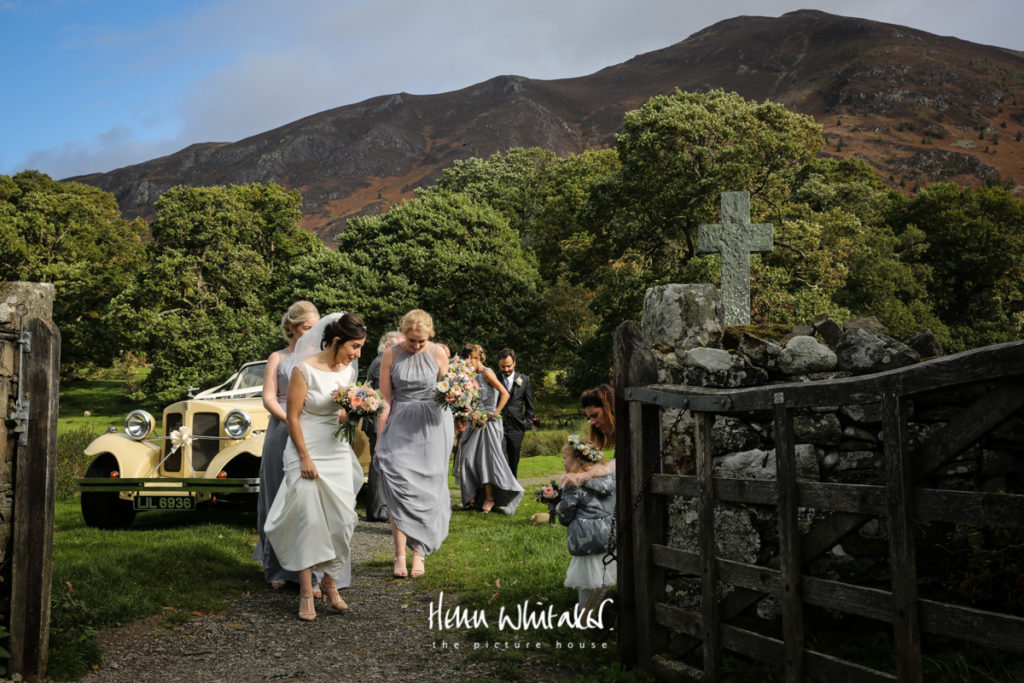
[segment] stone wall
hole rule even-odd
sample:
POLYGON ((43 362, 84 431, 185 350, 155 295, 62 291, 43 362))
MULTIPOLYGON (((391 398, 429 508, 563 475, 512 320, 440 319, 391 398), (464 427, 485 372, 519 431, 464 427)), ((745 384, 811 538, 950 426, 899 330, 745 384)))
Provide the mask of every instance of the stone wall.
MULTIPOLYGON (((903 367, 944 353, 928 329, 904 341, 894 340, 875 318, 850 319, 841 326, 827 316, 780 334, 778 327, 723 328, 717 289, 711 285, 668 285, 648 290, 642 322, 643 337, 656 358, 660 383, 701 387, 731 388, 843 378, 903 367)), ((793 422, 798 478, 814 481, 882 484, 884 477, 880 402, 828 406, 796 413, 793 422)), ((962 490, 1024 492, 1024 414, 1019 413, 963 453, 928 482, 928 487, 962 490)), ((771 414, 717 416, 711 433, 715 477, 774 480, 776 468, 771 414)), ((720 504, 716 506, 716 537, 722 558, 763 565, 776 553, 777 529, 774 508, 720 504)), ((862 552, 862 547, 880 548, 885 538, 884 518, 865 524, 855 538, 834 547, 825 559, 811 565, 815 575, 857 582, 885 578, 884 556, 862 552)), ((909 440, 913 449, 989 388, 977 383, 949 391, 914 395, 910 402, 909 440)), ((663 466, 667 473, 694 474, 693 419, 689 411, 665 409, 662 414, 663 466)), ((670 506, 670 545, 690 550, 696 548, 697 528, 694 500, 676 498, 670 506)), ((678 603, 695 609, 699 596, 684 580, 671 582, 678 603)), ((801 520, 810 526, 821 513, 803 509, 801 520)))

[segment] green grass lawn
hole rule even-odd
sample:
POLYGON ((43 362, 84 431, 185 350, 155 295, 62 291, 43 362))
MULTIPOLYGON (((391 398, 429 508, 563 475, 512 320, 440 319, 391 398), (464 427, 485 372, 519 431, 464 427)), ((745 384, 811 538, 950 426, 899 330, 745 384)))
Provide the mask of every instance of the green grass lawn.
POLYGON ((132 410, 141 408, 147 410, 159 419, 162 409, 143 405, 129 398, 124 389, 124 383, 119 380, 88 380, 73 379, 62 381, 60 390, 58 431, 62 432, 79 427, 86 427, 97 434, 104 432, 111 426, 121 429, 125 416, 132 410), (84 416, 85 411, 92 414, 88 417, 84 416))
POLYGON ((48 676, 59 681, 77 678, 99 661, 99 652, 93 639, 94 629, 155 616, 164 619, 170 625, 189 619, 192 613, 224 609, 237 594, 263 587, 259 565, 251 559, 254 542, 255 513, 221 509, 139 515, 131 530, 113 531, 85 527, 77 497, 56 503, 53 560, 53 599, 48 676))
POLYGON ((85 603, 96 626, 106 626, 163 613, 168 606, 186 612, 220 608, 240 592, 260 587, 262 583, 258 565, 251 558, 254 542, 254 514, 220 510, 139 515, 131 530, 116 531, 87 528, 83 522, 77 498, 57 505, 54 544, 54 587, 63 587, 70 582, 74 596, 85 603))
MULTIPOLYGON (((561 453, 545 456, 539 456, 521 459, 518 470, 518 477, 519 481, 543 478, 556 478, 564 473, 561 453)), ((532 488, 524 484, 527 489, 527 496, 531 496, 532 488)))

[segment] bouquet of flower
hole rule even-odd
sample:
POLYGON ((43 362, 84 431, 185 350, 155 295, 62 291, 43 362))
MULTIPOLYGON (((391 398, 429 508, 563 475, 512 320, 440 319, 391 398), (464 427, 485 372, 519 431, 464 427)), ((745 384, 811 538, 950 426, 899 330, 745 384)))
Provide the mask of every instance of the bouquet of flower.
POLYGON ((434 401, 443 407, 450 409, 456 417, 463 413, 468 414, 479 407, 479 386, 475 378, 477 373, 470 363, 455 356, 451 362, 448 373, 444 375, 436 385, 434 396, 434 401))
POLYGON ((476 429, 482 429, 490 422, 496 419, 500 419, 500 417, 492 417, 486 410, 480 409, 474 409, 468 413, 467 418, 469 423, 476 429))
POLYGON ((557 518, 556 512, 556 508, 561 499, 561 491, 554 479, 547 485, 543 486, 535 491, 535 497, 537 501, 547 505, 549 514, 549 523, 554 524, 557 518))
POLYGON ((334 433, 335 437, 343 435, 351 445, 354 440, 359 419, 363 417, 375 417, 381 414, 385 406, 385 402, 380 392, 367 383, 357 384, 337 388, 332 394, 334 401, 347 411, 349 419, 334 433))

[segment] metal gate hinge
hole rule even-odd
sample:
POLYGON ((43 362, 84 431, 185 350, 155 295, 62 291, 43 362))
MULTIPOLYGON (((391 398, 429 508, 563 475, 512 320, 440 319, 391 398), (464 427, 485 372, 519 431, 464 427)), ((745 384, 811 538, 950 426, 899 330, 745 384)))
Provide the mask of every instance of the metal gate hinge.
POLYGON ((25 317, 28 313, 28 308, 23 302, 16 306, 15 310, 19 318, 19 352, 17 390, 17 397, 14 410, 10 414, 9 419, 14 422, 14 432, 18 434, 18 445, 23 446, 27 445, 27 436, 29 417, 29 400, 23 398, 23 392, 24 378, 26 373, 25 368, 24 354, 31 351, 31 332, 25 329, 25 317))
POLYGON ((29 418, 29 410, 30 400, 17 400, 13 411, 9 414, 9 419, 14 422, 13 432, 18 434, 18 443, 23 446, 27 444, 27 433, 29 418))

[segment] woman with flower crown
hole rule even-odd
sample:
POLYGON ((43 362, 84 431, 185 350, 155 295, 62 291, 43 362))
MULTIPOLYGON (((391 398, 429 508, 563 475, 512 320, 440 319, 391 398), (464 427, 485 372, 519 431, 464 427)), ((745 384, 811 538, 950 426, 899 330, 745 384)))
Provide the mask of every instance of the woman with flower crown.
POLYGON ((605 461, 603 454, 592 442, 571 434, 562 449, 564 467, 566 471, 561 483, 561 499, 556 508, 559 521, 568 528, 568 547, 571 557, 564 585, 578 590, 579 603, 584 606, 594 590, 616 583, 616 565, 614 561, 605 564, 604 560, 611 533, 615 503, 615 461, 605 461))
POLYGON ((479 417, 486 420, 486 424, 477 424, 473 419, 469 419, 467 428, 460 440, 460 466, 457 474, 464 508, 477 507, 485 514, 496 508, 501 509, 509 516, 513 515, 524 495, 524 490, 512 473, 502 448, 503 430, 500 415, 509 397, 509 393, 492 370, 484 365, 485 355, 481 346, 474 344, 466 344, 458 355, 477 371, 480 406, 484 413, 479 417))
POLYGON ((438 549, 447 536, 451 510, 447 479, 447 465, 454 441, 453 413, 434 402, 434 394, 439 378, 449 371, 448 351, 430 341, 434 334, 433 320, 427 312, 415 308, 402 317, 399 328, 406 340, 384 351, 381 366, 381 392, 387 405, 378 420, 377 457, 384 482, 388 509, 390 514, 395 555, 393 573, 395 577, 420 576, 424 573, 424 558, 438 549), (412 551, 411 573, 406 564, 406 546, 412 551))
POLYGON ((349 608, 338 592, 337 580, 350 560, 350 543, 358 517, 355 511, 356 481, 362 481, 362 472, 347 440, 335 437, 339 422, 344 423, 348 416, 335 402, 334 391, 355 382, 355 365, 367 335, 366 327, 358 315, 334 313, 324 318, 300 340, 290 361, 291 371, 288 388, 286 417, 289 439, 284 454, 284 479, 263 527, 284 569, 298 572, 300 588, 299 618, 309 622, 317 618, 311 584, 314 567, 325 572, 319 586, 334 610, 343 611, 349 608))

